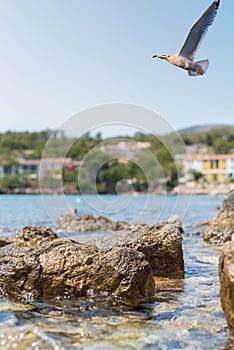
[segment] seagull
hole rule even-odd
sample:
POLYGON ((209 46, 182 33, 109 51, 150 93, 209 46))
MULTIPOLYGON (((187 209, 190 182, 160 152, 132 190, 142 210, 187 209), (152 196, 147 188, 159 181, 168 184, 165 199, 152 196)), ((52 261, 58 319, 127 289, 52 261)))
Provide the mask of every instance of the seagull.
POLYGON ((173 65, 174 65, 188 71, 189 76, 197 76, 205 74, 208 68, 209 64, 209 60, 207 59, 199 61, 194 62, 194 57, 204 38, 204 37, 208 30, 208 27, 213 23, 217 13, 220 4, 220 0, 214 1, 191 28, 179 53, 170 55, 159 55, 161 56, 154 55, 153 58, 158 58, 166 60, 173 65))

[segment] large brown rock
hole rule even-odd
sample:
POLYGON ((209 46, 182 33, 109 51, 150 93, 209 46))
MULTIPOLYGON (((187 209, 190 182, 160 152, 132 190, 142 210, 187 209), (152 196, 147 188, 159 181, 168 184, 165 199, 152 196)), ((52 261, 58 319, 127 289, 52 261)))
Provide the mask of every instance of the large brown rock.
POLYGON ((221 304, 225 314, 227 321, 228 325, 232 332, 234 332, 234 242, 231 241, 224 244, 221 255, 219 261, 219 268, 220 286, 220 290, 221 304))
POLYGON ((26 227, 8 239, 7 245, 0 248, 0 289, 4 295, 16 299, 32 299, 37 300, 58 297, 69 297, 73 298, 90 295, 105 295, 111 299, 120 299, 127 303, 135 305, 152 299, 155 291, 154 276, 173 277, 183 277, 184 267, 182 245, 182 239, 179 229, 165 221, 153 225, 133 225, 122 231, 112 233, 101 238, 84 243, 77 242, 69 239, 58 238, 55 232, 48 228, 38 227, 26 227))
POLYGON ((153 276, 151 267, 143 254, 126 247, 114 247, 107 252, 99 249, 93 245, 76 242, 68 239, 53 239, 53 241, 45 242, 38 246, 33 248, 25 247, 20 247, 15 244, 11 244, 4 247, 0 248, 0 291, 9 297, 16 299, 46 299, 60 296, 65 297, 79 297, 89 295, 105 295, 111 298, 121 298, 124 302, 136 305, 142 302, 152 299, 155 289, 153 276))
POLYGON ((230 241, 233 233, 234 233, 234 191, 231 191, 230 193, 224 201, 217 215, 209 222, 207 227, 204 233, 204 240, 209 243, 214 244, 218 244, 223 245, 226 241, 230 241))
POLYGON ((169 277, 182 277, 184 273, 184 265, 182 243, 182 238, 179 229, 172 224, 168 223, 168 221, 162 221, 153 225, 131 225, 128 229, 103 236, 90 241, 90 244, 92 242, 101 249, 107 251, 115 246, 124 247, 124 246, 132 248, 137 251, 143 253, 153 269, 154 276, 169 277))

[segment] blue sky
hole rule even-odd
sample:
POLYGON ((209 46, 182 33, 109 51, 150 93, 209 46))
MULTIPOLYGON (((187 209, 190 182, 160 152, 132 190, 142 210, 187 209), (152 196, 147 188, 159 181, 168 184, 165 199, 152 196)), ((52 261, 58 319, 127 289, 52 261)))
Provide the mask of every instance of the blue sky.
POLYGON ((152 59, 152 54, 163 54, 176 53, 181 46, 191 26, 213 1, 207 0, 41 0, 0 0, 0 113, 1 119, 0 132, 7 130, 43 130, 47 128, 55 129, 67 119, 81 110, 104 103, 123 102, 140 105, 154 110, 165 117, 173 127, 178 128, 197 124, 218 123, 233 124, 234 118, 233 88, 234 74, 233 64, 234 50, 233 40, 234 24, 234 0, 221 0, 221 5, 217 16, 196 56, 196 59, 210 58, 210 68, 203 77, 189 78, 186 72, 170 65, 166 62, 152 59))

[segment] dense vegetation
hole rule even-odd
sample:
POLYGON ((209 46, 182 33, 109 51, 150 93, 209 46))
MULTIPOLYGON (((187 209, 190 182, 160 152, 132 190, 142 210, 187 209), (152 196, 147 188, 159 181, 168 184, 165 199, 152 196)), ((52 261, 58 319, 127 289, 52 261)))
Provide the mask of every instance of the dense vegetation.
POLYGON ((10 131, 0 135, 0 157, 5 160, 14 158, 16 156, 26 150, 31 150, 32 152, 26 157, 33 159, 40 159, 44 148, 46 143, 51 135, 51 131, 47 130, 39 132, 10 132, 10 131))
MULTIPOLYGON (((178 154, 183 152, 184 150, 176 134, 165 135, 160 137, 141 133, 137 133, 131 138, 133 141, 146 142, 150 142, 150 147, 148 152, 141 152, 128 162, 120 162, 117 157, 110 158, 98 145, 103 141, 100 133, 92 137, 90 134, 86 134, 76 139, 67 138, 62 132, 57 133, 53 133, 49 130, 38 132, 7 132, 0 135, 0 166, 9 167, 13 165, 17 168, 19 158, 30 159, 40 159, 46 145, 49 139, 49 147, 47 147, 47 156, 58 157, 65 156, 77 160, 84 160, 85 166, 81 173, 76 169, 68 169, 63 171, 62 178, 65 187, 92 193, 97 190, 100 193, 116 193, 116 191, 127 191, 131 189, 138 191, 144 191, 148 189, 154 190, 161 186, 165 185, 167 189, 171 189, 177 185, 181 170, 175 163, 173 154, 178 154), (91 157, 86 157, 90 150, 92 150, 91 157), (158 164, 155 164, 155 158, 158 164), (173 150, 172 154, 169 149, 173 150)), ((184 133, 180 135, 185 145, 204 144, 212 151, 219 154, 233 152, 234 148, 234 127, 222 127, 208 131, 184 133)), ((38 180, 32 179, 26 174, 16 174, 9 176, 0 177, 0 191, 10 190, 14 190, 18 188, 34 188, 38 187, 38 180)), ((45 182, 45 187, 56 187, 56 181, 48 178, 45 182)), ((129 140, 131 137, 125 137, 129 140)), ((118 141, 115 138, 114 143, 118 141)))
POLYGON ((181 135, 186 145, 190 145, 194 144, 199 143, 207 144, 214 152, 214 153, 218 154, 233 153, 234 147, 234 127, 224 127, 220 128, 215 128, 205 132, 194 132, 190 133, 182 134, 181 135))

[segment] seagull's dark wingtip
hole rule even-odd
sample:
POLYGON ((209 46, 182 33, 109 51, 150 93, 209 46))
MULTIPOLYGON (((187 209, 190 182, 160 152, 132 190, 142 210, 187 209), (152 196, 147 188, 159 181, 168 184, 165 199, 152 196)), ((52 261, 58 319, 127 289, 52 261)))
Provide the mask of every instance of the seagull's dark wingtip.
POLYGON ((220 0, 216 0, 215 2, 216 6, 216 9, 218 9, 220 4, 220 0))

